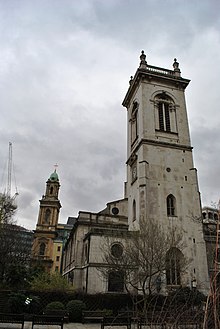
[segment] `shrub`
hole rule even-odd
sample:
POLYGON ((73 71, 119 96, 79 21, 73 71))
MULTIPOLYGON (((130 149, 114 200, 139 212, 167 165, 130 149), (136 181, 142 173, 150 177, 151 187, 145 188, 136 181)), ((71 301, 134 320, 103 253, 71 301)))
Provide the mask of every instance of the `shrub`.
POLYGON ((62 277, 60 273, 48 273, 44 272, 38 274, 29 282, 31 290, 36 291, 57 291, 63 292, 68 291, 73 289, 73 288, 67 281, 64 277, 62 277))
POLYGON ((68 302, 66 308, 69 313, 69 318, 71 322, 81 322, 82 318, 82 311, 86 309, 86 304, 79 300, 72 300, 68 302))
POLYGON ((30 313, 31 314, 40 314, 42 306, 42 303, 39 297, 37 296, 30 295, 29 300, 30 298, 30 303, 31 304, 27 305, 28 311, 26 308, 26 312, 30 313))
POLYGON ((53 301, 55 302, 52 302, 46 305, 46 309, 49 310, 64 310, 65 308, 63 303, 58 301, 53 301))
POLYGON ((11 313, 17 313, 15 314, 23 313, 25 310, 25 304, 26 296, 21 293, 11 293, 7 303, 8 311, 11 313))

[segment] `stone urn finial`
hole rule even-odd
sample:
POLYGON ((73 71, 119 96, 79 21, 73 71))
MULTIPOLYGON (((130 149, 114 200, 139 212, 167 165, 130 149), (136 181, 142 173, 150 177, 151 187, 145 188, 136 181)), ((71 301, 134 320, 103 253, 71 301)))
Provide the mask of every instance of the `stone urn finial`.
POLYGON ((173 69, 174 67, 174 73, 176 76, 180 76, 181 71, 180 71, 179 67, 179 63, 178 63, 176 58, 174 58, 173 69))
POLYGON ((140 60, 141 60, 140 63, 140 68, 146 68, 147 66, 146 56, 144 52, 144 50, 141 51, 140 60))

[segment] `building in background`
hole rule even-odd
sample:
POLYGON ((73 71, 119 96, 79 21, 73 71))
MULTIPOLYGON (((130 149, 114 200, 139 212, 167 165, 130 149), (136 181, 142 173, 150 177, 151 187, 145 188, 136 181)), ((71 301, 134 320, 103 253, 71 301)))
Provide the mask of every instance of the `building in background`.
POLYGON ((40 264, 44 267, 47 272, 60 272, 61 268, 62 259, 63 245, 67 238, 72 226, 70 221, 66 224, 60 224, 58 223, 61 204, 59 200, 59 190, 60 186, 58 174, 57 174, 56 169, 50 176, 46 183, 46 189, 45 193, 40 201, 40 206, 38 219, 35 232, 34 230, 34 239, 32 249, 32 262, 36 264, 40 264))
MULTIPOLYGON (((10 284, 15 285, 20 282, 21 278, 19 274, 24 271, 29 269, 31 257, 31 250, 33 239, 33 231, 28 230, 20 226, 13 224, 0 224, 0 282, 6 282, 10 284)), ((23 282, 23 276, 22 279, 23 282)))
POLYGON ((220 269, 220 251, 219 230, 219 214, 218 209, 211 207, 203 207, 202 212, 202 219, 203 223, 204 237, 206 245, 207 258, 209 275, 211 281, 215 276, 216 276, 218 287, 220 286, 220 276, 215 273, 217 269, 218 273, 220 269))

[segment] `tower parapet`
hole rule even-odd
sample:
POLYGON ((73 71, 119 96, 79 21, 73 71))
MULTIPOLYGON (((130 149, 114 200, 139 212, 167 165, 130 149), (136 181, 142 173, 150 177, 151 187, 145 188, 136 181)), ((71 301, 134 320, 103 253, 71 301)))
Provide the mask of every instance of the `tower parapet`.
POLYGON ((146 59, 146 55, 142 49, 142 51, 140 57, 140 63, 139 67, 136 72, 134 77, 131 77, 130 82, 129 80, 130 86, 123 101, 122 105, 126 107, 130 104, 129 103, 131 96, 140 80, 157 81, 158 81, 158 79, 166 80, 166 83, 182 89, 185 90, 190 81, 190 80, 182 78, 181 76, 181 72, 176 58, 174 58, 173 68, 175 68, 172 70, 150 65, 147 63, 146 59))

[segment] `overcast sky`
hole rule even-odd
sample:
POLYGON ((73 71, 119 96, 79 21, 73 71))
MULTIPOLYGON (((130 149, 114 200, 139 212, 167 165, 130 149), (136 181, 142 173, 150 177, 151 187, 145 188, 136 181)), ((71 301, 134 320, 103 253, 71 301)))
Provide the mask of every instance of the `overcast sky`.
MULTIPOLYGON (((0 0, 0 162, 1 188, 3 192, 7 185, 7 171, 8 143, 13 142, 13 160, 16 183, 19 194, 17 198, 18 210, 16 217, 19 224, 29 229, 34 229, 37 221, 39 206, 39 200, 45 192, 46 181, 53 171, 56 163, 61 185, 60 198, 62 205, 59 222, 66 222, 68 216, 76 216, 80 210, 98 211, 104 208, 107 202, 117 199, 123 198, 123 186, 126 179, 126 110, 121 104, 127 90, 130 77, 138 68, 141 49, 146 51, 148 64, 172 69, 174 56, 178 60, 183 77, 192 80, 186 91, 187 104, 195 166, 198 170, 199 183, 203 206, 219 201, 220 195, 220 5, 220 0, 79 0, 0 0)), ((15 185, 12 173, 12 194, 15 185)))

